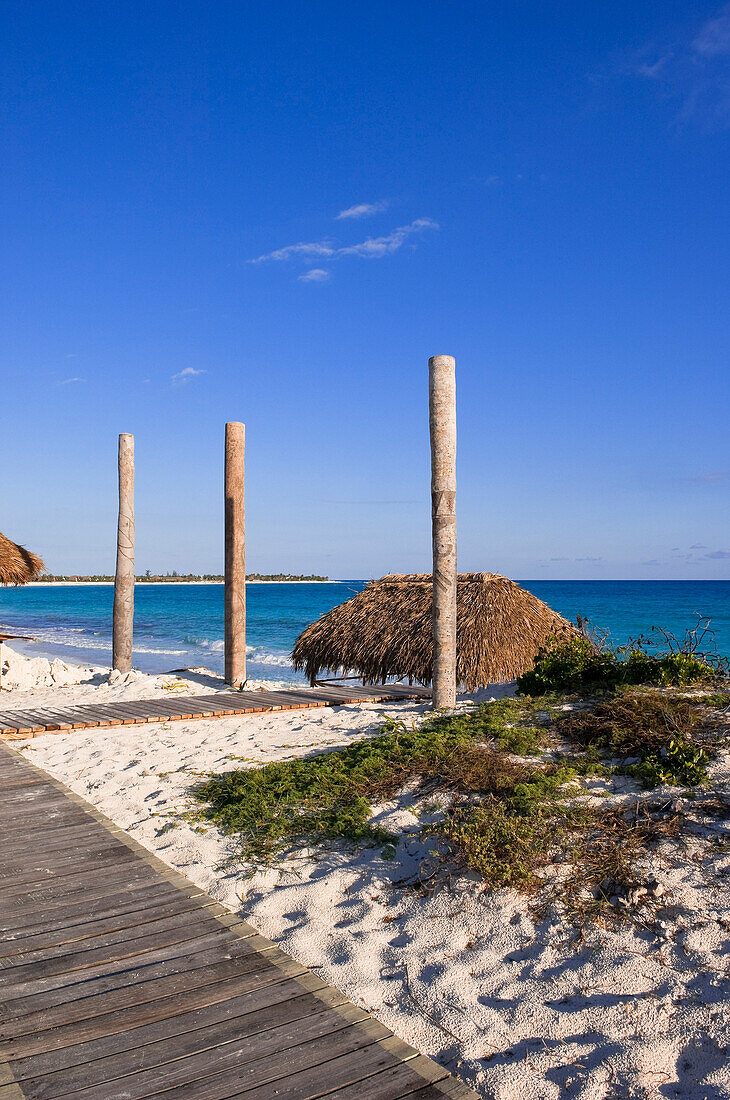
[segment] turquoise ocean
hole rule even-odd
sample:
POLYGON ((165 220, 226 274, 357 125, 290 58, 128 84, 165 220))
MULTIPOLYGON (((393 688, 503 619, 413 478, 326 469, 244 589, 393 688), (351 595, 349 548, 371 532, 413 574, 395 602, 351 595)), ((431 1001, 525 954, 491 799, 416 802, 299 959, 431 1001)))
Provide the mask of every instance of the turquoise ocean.
MULTIPOLYGON (((580 615, 618 644, 657 625, 679 636, 696 624, 699 615, 708 617, 715 634, 712 646, 716 652, 730 658, 730 581, 560 581, 528 580, 519 582, 571 621, 580 615)), ((135 667, 151 673, 202 665, 220 672, 223 667, 223 585, 212 584, 140 584, 135 591, 135 667)), ((22 588, 0 588, 0 624, 7 632, 32 635, 34 642, 18 645, 25 653, 58 656, 75 663, 110 664, 113 587, 109 585, 60 586, 41 585, 22 588)), ((251 583, 247 589, 248 674, 252 679, 301 680, 292 668, 289 655, 297 635, 311 622, 364 587, 363 580, 345 580, 322 583, 251 583)))

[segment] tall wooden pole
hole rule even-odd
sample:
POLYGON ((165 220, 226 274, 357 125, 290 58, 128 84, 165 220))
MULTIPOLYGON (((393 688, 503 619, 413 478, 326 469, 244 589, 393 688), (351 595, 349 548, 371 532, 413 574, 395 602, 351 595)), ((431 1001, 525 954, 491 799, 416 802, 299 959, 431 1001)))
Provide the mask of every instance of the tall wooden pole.
POLYGON ((433 709, 453 708, 456 702, 457 571, 457 547, 455 506, 456 484, 456 417, 455 394, 455 358, 441 355, 429 358, 429 418, 430 422, 433 567, 433 709))
POLYGON ((118 456, 119 498, 116 569, 113 612, 113 668, 125 673, 130 671, 132 662, 135 569, 134 558, 135 536, 134 495, 134 436, 130 434, 120 434, 118 456))
POLYGON ((228 422, 225 431, 225 680, 229 685, 239 686, 246 681, 246 601, 244 481, 245 467, 245 427, 242 423, 228 422))

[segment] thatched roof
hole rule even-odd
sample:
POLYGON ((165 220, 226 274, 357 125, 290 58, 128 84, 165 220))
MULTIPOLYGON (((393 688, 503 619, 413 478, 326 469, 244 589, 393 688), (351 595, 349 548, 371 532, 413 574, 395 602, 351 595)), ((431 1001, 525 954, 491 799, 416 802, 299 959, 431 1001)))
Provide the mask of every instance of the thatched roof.
MULTIPOLYGON (((432 576, 395 574, 370 582, 362 592, 322 616, 298 636, 293 652, 294 668, 303 669, 312 683, 325 669, 335 673, 342 669, 351 671, 372 684, 386 678, 410 677, 426 685, 432 678, 432 576)), ((457 600, 457 680, 464 689, 472 690, 490 683, 510 681, 532 667, 539 648, 552 636, 564 637, 578 634, 578 629, 532 594, 505 577, 487 573, 459 574, 457 600)))
POLYGON ((45 565, 39 557, 10 540, 0 532, 0 584, 11 585, 21 585, 37 578, 45 569, 45 565))

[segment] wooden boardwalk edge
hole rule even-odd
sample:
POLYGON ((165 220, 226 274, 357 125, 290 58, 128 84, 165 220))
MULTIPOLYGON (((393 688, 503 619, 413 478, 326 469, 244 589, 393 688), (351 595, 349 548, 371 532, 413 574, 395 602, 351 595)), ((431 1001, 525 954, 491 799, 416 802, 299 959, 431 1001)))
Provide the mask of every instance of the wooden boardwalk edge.
MULTIPOLYGON (((377 1036, 372 1032, 376 1045, 391 1054, 400 1065, 407 1065, 423 1082, 424 1096, 437 1094, 457 1100, 475 1100, 476 1095, 466 1086, 449 1075, 445 1069, 385 1029, 367 1012, 356 1007, 306 967, 293 959, 249 924, 211 898, 183 875, 165 863, 78 794, 44 771, 8 744, 0 744, 0 757, 11 757, 36 774, 42 781, 91 817, 108 833, 169 884, 182 892, 190 902, 205 909, 205 913, 230 934, 238 936, 279 970, 286 979, 293 980, 308 994, 320 1000, 332 1011, 343 1017, 348 1025, 376 1029, 377 1036), (378 1037, 384 1029, 387 1037, 378 1037)), ((0 1040, 0 1100, 28 1100, 28 1095, 13 1075, 12 1066, 6 1057, 0 1040)), ((407 1095, 420 1098, 422 1086, 418 1086, 407 1095)), ((358 1086, 353 1084, 347 1087, 355 1097, 358 1086)), ((394 1091, 393 1097, 406 1095, 401 1091, 394 1091)))
POLYGON ((0 710, 0 741, 24 740, 43 734, 127 725, 201 719, 226 718, 284 710, 305 709, 381 702, 424 701, 432 697, 429 689, 399 685, 385 685, 381 687, 363 687, 352 689, 326 687, 312 691, 290 690, 251 692, 219 692, 208 695, 174 695, 150 699, 110 701, 63 706, 0 710))

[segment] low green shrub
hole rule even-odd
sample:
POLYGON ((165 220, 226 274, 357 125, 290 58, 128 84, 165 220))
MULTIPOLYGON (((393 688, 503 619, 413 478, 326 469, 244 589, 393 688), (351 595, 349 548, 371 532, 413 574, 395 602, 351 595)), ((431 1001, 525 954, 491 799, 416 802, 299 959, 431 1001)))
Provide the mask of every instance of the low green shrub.
POLYGON ((538 755, 545 741, 545 732, 535 727, 523 726, 506 727, 497 737, 497 745, 502 751, 525 757, 538 755))
POLYGON ((440 828, 441 833, 459 855, 465 866, 481 875, 487 885, 495 888, 526 885, 533 881, 535 868, 546 860, 550 847, 555 841, 555 833, 548 820, 539 816, 525 816, 495 798, 490 798, 477 805, 456 808, 446 819, 440 828))
POLYGON ((655 655, 638 648, 616 652, 598 647, 587 638, 580 637, 561 642, 555 641, 540 650, 531 669, 517 679, 518 690, 524 695, 539 696, 555 691, 580 692, 613 690, 620 686, 647 684, 651 685, 676 686, 710 682, 717 677, 716 670, 703 659, 690 653, 675 652, 655 655))
POLYGON ((223 831, 240 835, 244 860, 266 860, 298 842, 343 838, 382 844, 392 838, 370 822, 372 801, 391 798, 410 780, 430 781, 443 788, 467 791, 498 790, 521 773, 520 766, 476 744, 498 740, 526 709, 524 701, 506 699, 487 704, 465 714, 430 718, 417 728, 408 729, 403 722, 387 721, 381 734, 340 749, 294 760, 270 763, 261 768, 239 769, 213 777, 198 788, 193 795, 203 805, 198 816, 216 823, 223 831))
POLYGON ((700 697, 692 700, 675 696, 655 689, 634 690, 620 693, 605 701, 595 703, 589 708, 570 712, 557 721, 558 730, 574 743, 594 749, 603 748, 618 756, 640 758, 637 763, 627 766, 623 771, 640 779, 645 786, 651 787, 664 783, 693 787, 706 779, 709 756, 692 738, 703 717, 700 697))
POLYGON ((657 753, 651 753, 640 762, 625 769, 627 773, 640 780, 644 787, 651 788, 661 785, 691 787, 701 785, 706 782, 709 757, 701 747, 680 736, 676 736, 669 741, 668 745, 657 753))

